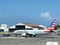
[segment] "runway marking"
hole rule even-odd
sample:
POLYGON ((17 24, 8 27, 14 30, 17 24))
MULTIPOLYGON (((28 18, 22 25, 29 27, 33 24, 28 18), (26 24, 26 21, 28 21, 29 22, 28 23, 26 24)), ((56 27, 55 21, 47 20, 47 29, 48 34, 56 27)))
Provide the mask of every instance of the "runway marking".
POLYGON ((47 44, 45 45, 58 45, 58 42, 49 41, 45 43, 47 44))

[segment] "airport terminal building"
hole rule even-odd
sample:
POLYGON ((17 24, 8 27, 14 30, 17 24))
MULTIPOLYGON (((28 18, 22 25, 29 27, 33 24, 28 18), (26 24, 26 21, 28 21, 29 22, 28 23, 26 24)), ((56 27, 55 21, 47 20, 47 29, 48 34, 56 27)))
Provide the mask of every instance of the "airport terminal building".
POLYGON ((1 24, 0 27, 0 32, 8 32, 9 30, 7 24, 1 24))
POLYGON ((19 23, 13 26, 9 27, 9 31, 12 32, 15 30, 38 30, 36 29, 40 30, 45 28, 45 27, 41 25, 39 26, 33 24, 27 23, 19 23))

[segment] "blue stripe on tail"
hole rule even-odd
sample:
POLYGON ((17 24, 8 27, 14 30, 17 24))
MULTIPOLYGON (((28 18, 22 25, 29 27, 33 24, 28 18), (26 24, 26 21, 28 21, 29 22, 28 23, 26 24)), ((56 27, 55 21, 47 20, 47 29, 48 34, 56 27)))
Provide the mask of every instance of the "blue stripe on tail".
POLYGON ((53 27, 51 26, 53 25, 55 18, 49 26, 49 27, 53 27))

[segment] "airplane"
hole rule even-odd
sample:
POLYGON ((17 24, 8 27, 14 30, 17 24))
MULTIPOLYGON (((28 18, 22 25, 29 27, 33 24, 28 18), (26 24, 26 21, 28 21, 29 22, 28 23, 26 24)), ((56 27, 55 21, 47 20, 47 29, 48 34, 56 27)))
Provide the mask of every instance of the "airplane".
POLYGON ((27 36, 26 37, 28 36, 31 37, 33 37, 31 36, 36 37, 36 35, 46 34, 54 32, 54 28, 56 24, 56 19, 54 19, 51 25, 51 27, 49 27, 43 30, 16 30, 12 33, 15 34, 17 34, 15 35, 19 34, 23 36, 27 36))

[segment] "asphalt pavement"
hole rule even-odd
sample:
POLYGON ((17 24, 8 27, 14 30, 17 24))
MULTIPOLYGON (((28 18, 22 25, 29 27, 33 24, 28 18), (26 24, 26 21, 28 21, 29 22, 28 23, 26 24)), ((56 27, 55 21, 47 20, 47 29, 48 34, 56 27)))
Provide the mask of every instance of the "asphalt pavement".
MULTIPOLYGON (((50 37, 50 38, 47 37, 43 38, 45 37, 38 38, 34 38, 36 37, 31 38, 19 37, 0 37, 0 45, 48 45, 46 43, 50 41, 54 42, 58 42, 58 44, 60 42, 60 38, 54 38, 50 37)), ((59 45, 60 45, 60 44, 59 44, 59 45)))

